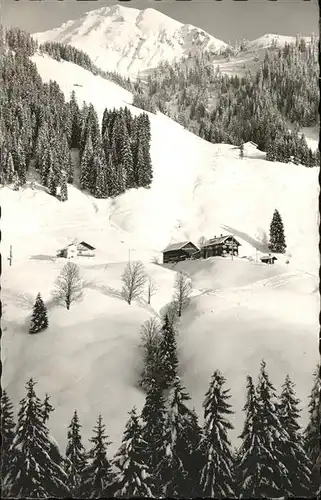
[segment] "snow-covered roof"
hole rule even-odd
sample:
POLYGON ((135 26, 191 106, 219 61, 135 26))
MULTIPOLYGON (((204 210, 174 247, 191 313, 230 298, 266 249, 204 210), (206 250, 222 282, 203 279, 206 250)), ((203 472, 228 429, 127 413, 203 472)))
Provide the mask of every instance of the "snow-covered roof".
POLYGON ((224 235, 226 236, 215 237, 208 240, 204 243, 203 247, 208 246, 219 245, 224 243, 227 239, 232 237, 239 245, 241 245, 234 237, 233 235, 224 235))
POLYGON ((77 246, 81 245, 86 247, 87 248, 91 250, 96 250, 94 249, 96 248, 89 244, 84 241, 74 240, 73 242, 67 245, 60 250, 61 251, 73 246, 77 246))
POLYGON ((191 241, 183 241, 185 242, 180 242, 171 244, 166 247, 163 251, 163 253, 165 252, 179 250, 186 246, 187 244, 191 244, 197 248, 191 241))
POLYGON ((276 257, 273 255, 264 255, 259 258, 262 260, 267 260, 269 259, 278 260, 277 257, 276 257))

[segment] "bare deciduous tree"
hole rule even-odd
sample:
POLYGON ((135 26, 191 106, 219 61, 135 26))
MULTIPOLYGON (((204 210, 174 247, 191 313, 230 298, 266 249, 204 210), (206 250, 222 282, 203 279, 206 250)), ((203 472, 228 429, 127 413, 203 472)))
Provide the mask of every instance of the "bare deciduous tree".
POLYGON ((143 264, 139 261, 135 261, 133 262, 128 262, 126 266, 123 274, 121 279, 123 284, 122 291, 122 296, 128 302, 129 306, 133 300, 140 297, 144 292, 144 290, 147 278, 143 264))
POLYGON ((206 238, 204 236, 200 236, 202 237, 199 237, 198 242, 199 248, 202 248, 206 241, 206 238))
POLYGON ((53 293, 54 297, 58 303, 64 303, 68 311, 72 303, 81 299, 83 292, 83 284, 82 280, 80 276, 79 268, 76 264, 71 262, 67 262, 62 269, 60 274, 55 282, 55 287, 53 293))
POLYGON ((152 296, 154 296, 158 289, 158 287, 152 277, 148 276, 147 283, 147 301, 150 306, 152 296))
POLYGON ((152 317, 142 325, 141 334, 141 347, 143 348, 144 368, 141 376, 140 385, 147 390, 152 380, 158 380, 161 374, 161 361, 160 356, 161 334, 160 335, 161 326, 155 317, 152 317))
POLYGON ((174 296, 173 298, 177 305, 177 311, 178 317, 181 317, 183 311, 189 302, 189 296, 191 292, 192 288, 190 280, 184 273, 180 272, 176 274, 174 289, 175 288, 174 296))
POLYGON ((148 351, 152 350, 159 345, 160 341, 160 331, 161 327, 158 321, 155 317, 152 317, 143 324, 141 328, 141 343, 142 347, 148 351))

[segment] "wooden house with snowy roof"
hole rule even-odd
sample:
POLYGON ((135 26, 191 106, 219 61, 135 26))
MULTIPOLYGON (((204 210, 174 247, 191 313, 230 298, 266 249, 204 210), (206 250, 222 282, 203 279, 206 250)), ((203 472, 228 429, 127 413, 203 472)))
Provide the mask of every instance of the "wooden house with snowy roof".
POLYGON ((223 236, 222 234, 218 237, 214 236, 214 237, 206 241, 202 246, 200 253, 200 257, 205 258, 216 256, 222 256, 233 255, 237 256, 239 252, 238 250, 241 245, 235 238, 233 235, 227 235, 223 236))
POLYGON ((171 244, 166 247, 163 251, 163 263, 177 262, 192 258, 193 254, 199 250, 197 246, 190 241, 180 242, 171 244))
POLYGON ((74 242, 61 249, 57 253, 57 257, 61 257, 71 259, 78 257, 95 257, 95 247, 84 241, 74 242))

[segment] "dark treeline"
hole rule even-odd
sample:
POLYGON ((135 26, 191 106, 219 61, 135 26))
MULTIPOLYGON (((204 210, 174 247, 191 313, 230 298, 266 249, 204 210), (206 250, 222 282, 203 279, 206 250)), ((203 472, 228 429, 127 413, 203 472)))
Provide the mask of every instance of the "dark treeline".
MULTIPOLYGON (((35 65, 29 58, 33 43, 30 37, 17 35, 11 43, 14 47, 22 45, 27 49, 13 52, 9 50, 1 56, 2 110, 0 118, 0 183, 5 184, 13 184, 17 190, 26 183, 28 169, 33 168, 38 172, 42 183, 52 195, 64 202, 68 197, 67 183, 74 183, 74 163, 71 156, 71 148, 77 148, 80 152, 80 186, 96 197, 101 198, 118 195, 133 187, 149 187, 152 180, 152 168, 150 154, 150 121, 146 113, 133 117, 129 109, 105 110, 101 126, 94 107, 84 103, 80 108, 73 91, 70 101, 66 102, 63 94, 56 82, 43 83, 35 65)), ((9 38, 14 36, 15 31, 6 33, 9 38)))
POLYGON ((247 380, 244 413, 245 418, 238 449, 232 447, 228 433, 233 429, 233 411, 230 401, 231 395, 224 377, 217 369, 213 374, 203 402, 204 424, 200 425, 195 411, 189 407, 190 396, 177 375, 175 332, 172 324, 166 316, 162 327, 161 360, 156 377, 149 380, 145 402, 140 415, 135 407, 130 411, 120 447, 112 458, 107 451, 110 444, 102 416, 98 416, 90 442, 90 448, 86 450, 82 441, 80 420, 76 410, 71 417, 70 424, 66 423, 67 446, 63 453, 49 433, 48 421, 54 409, 47 394, 43 402, 35 393, 35 383, 31 378, 27 383, 25 397, 21 400, 16 423, 12 404, 5 390, 2 395, 1 414, 2 437, 1 474, 3 496, 19 498, 95 498, 112 497, 131 498, 135 497, 174 498, 206 497, 219 498, 275 498, 320 496, 320 476, 316 470, 319 459, 320 397, 319 373, 316 372, 309 405, 309 420, 306 430, 302 430, 299 423, 299 404, 293 383, 287 375, 278 395, 267 373, 266 363, 262 361, 257 383, 248 375, 247 380))
POLYGON ((312 36, 310 43, 298 37, 295 44, 285 44, 284 48, 273 48, 267 50, 258 70, 253 76, 249 70, 243 77, 222 74, 212 55, 206 53, 171 64, 164 62, 148 77, 147 84, 137 83, 135 87, 134 101, 144 109, 154 112, 157 108, 175 119, 182 125, 209 142, 239 144, 251 140, 258 144, 259 149, 267 152, 267 160, 300 163, 309 167, 319 165, 320 161, 319 152, 313 153, 308 147, 304 136, 298 132, 299 128, 313 126, 318 123, 319 109, 319 89, 318 40, 312 36), (289 123, 294 130, 289 131, 289 123))

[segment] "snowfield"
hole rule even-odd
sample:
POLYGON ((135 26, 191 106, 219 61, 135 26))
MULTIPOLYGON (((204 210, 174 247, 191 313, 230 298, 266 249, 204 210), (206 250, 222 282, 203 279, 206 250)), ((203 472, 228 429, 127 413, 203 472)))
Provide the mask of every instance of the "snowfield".
MULTIPOLYGON (((181 376, 201 417, 201 403, 213 371, 220 368, 227 378, 235 411, 234 443, 243 423, 244 386, 246 373, 257 376, 261 359, 265 358, 271 378, 278 390, 287 372, 295 380, 306 418, 307 399, 312 383, 312 372, 317 361, 318 297, 318 170, 287 164, 267 162, 264 153, 247 147, 243 160, 233 145, 206 143, 165 116, 150 114, 152 136, 151 153, 155 178, 150 189, 134 189, 113 200, 98 200, 70 185, 68 202, 62 203, 52 197, 39 185, 16 192, 7 187, 1 189, 3 275, 2 279, 3 327, 2 351, 3 384, 16 406, 24 394, 24 384, 32 375, 38 383, 37 390, 41 397, 48 392, 56 409, 51 418, 52 434, 65 447, 66 428, 76 407, 87 439, 98 415, 102 413, 113 444, 112 451, 119 445, 128 412, 134 404, 141 409, 145 396, 136 385, 141 368, 140 325, 153 315, 159 316, 172 298, 175 271, 182 270, 192 278, 193 292, 190 304, 181 320, 178 339, 181 376), (65 261, 55 258, 56 251, 76 238, 87 241, 96 248, 96 258, 78 261, 84 282, 84 298, 68 311, 54 304, 51 295, 53 283, 65 261), (153 257, 161 257, 161 251, 168 243, 190 239, 196 243, 200 236, 211 237, 232 232, 241 244, 239 259, 212 258, 165 267, 150 263, 153 257), (141 259, 159 288, 149 307, 145 297, 129 306, 120 296, 121 275, 129 258, 141 259), (287 252, 273 267, 255 261, 265 252, 270 221, 276 207, 283 219, 288 247, 287 252), (33 304, 39 291, 48 307, 49 329, 33 337, 27 333, 33 304), (13 266, 9 267, 6 258, 11 244, 13 248, 13 266)), ((79 101, 92 102, 101 118, 105 107, 129 106, 133 113, 140 113, 131 104, 131 93, 70 63, 54 61, 46 55, 32 57, 44 81, 56 80, 68 99, 73 88, 79 101)))
POLYGON ((170 62, 192 53, 208 50, 214 53, 229 46, 226 43, 210 35, 201 29, 191 25, 185 25, 153 9, 149 8, 142 10, 115 5, 110 7, 105 7, 88 12, 78 19, 68 21, 58 28, 33 35, 41 44, 47 41, 66 43, 86 52, 97 66, 104 70, 114 71, 126 75, 136 76, 140 71, 156 67, 161 61, 166 60, 170 62))

